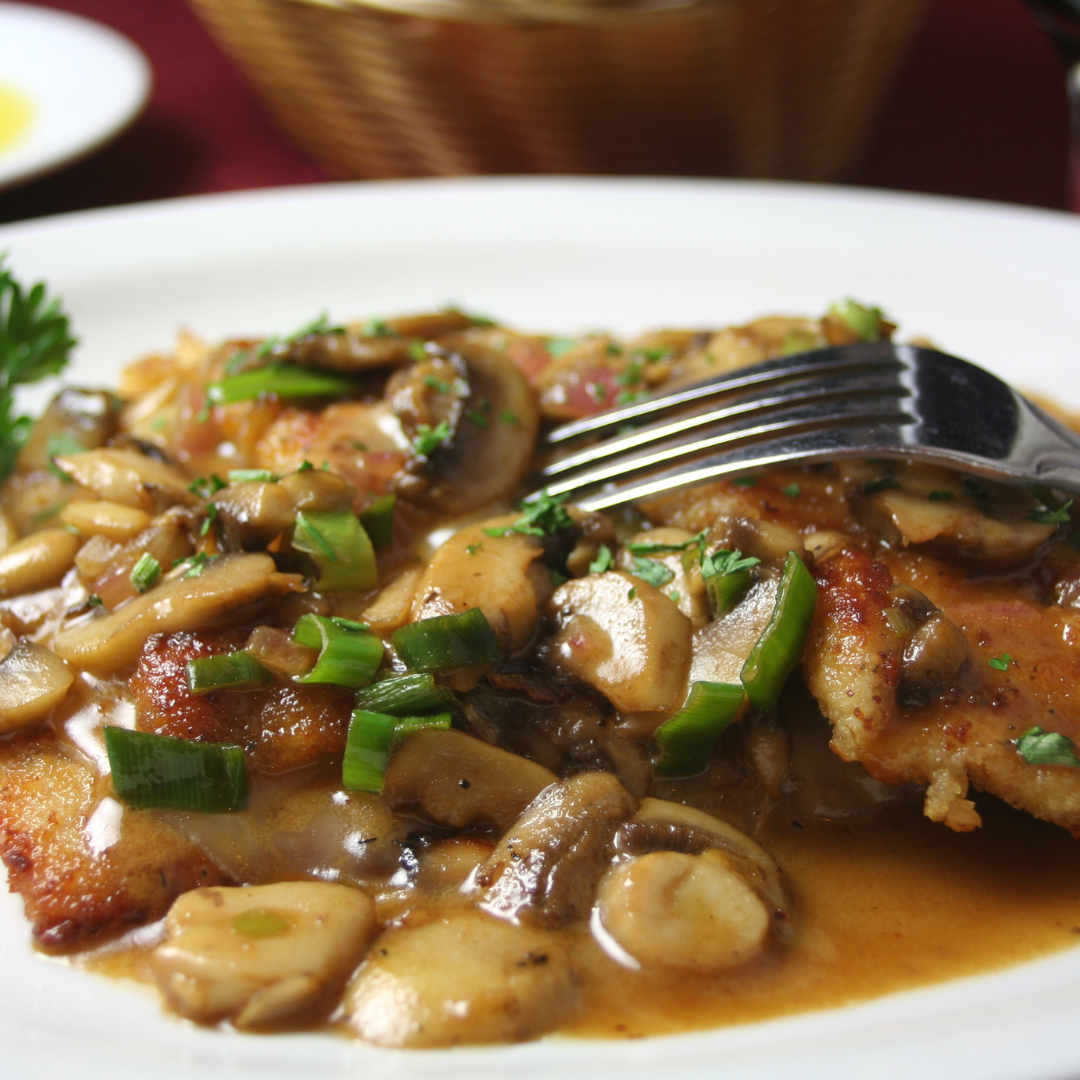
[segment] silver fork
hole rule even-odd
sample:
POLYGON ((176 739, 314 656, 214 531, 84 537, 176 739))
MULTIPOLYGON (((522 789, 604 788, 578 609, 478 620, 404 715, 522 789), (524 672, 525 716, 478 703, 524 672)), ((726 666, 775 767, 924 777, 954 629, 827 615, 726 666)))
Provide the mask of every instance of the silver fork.
POLYGON ((1080 438, 994 375, 966 361, 920 346, 878 342, 833 347, 765 362, 557 427, 547 435, 547 446, 558 450, 598 434, 608 436, 556 456, 541 472, 542 488, 588 509, 603 509, 761 467, 862 458, 896 458, 931 462, 990 479, 1015 484, 1042 485, 1080 495, 1080 438))

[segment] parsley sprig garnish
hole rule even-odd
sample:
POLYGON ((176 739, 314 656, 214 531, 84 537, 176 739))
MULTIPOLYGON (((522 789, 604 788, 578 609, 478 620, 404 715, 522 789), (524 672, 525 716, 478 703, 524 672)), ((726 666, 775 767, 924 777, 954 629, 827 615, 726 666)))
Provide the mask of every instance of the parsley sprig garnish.
POLYGON ((44 283, 36 283, 27 293, 3 264, 4 256, 0 256, 0 481, 11 471, 18 453, 33 425, 28 416, 14 415, 14 387, 40 381, 47 376, 59 374, 68 363, 70 350, 77 342, 70 332, 68 317, 62 312, 57 299, 48 299, 44 283))

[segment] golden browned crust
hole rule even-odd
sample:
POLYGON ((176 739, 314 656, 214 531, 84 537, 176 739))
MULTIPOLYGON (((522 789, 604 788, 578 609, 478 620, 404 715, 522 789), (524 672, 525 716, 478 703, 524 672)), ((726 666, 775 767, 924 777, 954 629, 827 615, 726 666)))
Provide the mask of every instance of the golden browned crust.
POLYGON ((95 814, 95 779, 89 770, 63 755, 50 737, 44 736, 4 743, 0 748, 0 855, 8 869, 10 889, 22 896, 37 944, 56 949, 159 917, 179 894, 201 885, 227 883, 194 846, 149 814, 106 802, 106 816, 115 806, 116 815, 111 822, 95 814))

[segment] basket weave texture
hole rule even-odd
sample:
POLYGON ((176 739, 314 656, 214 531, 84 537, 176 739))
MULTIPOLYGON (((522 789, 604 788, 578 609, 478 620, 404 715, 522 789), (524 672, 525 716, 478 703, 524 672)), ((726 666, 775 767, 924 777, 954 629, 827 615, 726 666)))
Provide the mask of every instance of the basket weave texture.
POLYGON ((713 175, 819 180, 840 179, 856 160, 908 43, 918 25, 927 0, 688 0, 680 5, 580 4, 543 0, 522 6, 447 0, 412 9, 342 0, 189 0, 221 45, 249 77, 289 137, 338 175, 362 178, 515 173, 713 175))

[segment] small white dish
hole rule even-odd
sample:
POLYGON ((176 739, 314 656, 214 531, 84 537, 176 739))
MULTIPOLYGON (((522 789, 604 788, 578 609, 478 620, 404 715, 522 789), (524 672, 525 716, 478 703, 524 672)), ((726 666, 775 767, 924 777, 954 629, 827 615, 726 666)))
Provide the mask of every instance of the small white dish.
POLYGON ((109 28, 65 12, 23 4, 0 2, 0 97, 11 93, 30 106, 29 120, 11 141, 0 144, 0 190, 19 184, 82 157, 116 136, 139 114, 145 104, 151 84, 151 71, 145 56, 128 40, 109 28))

